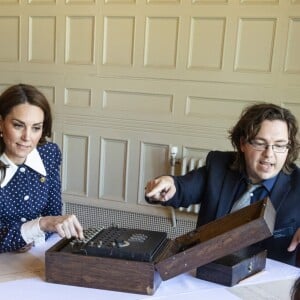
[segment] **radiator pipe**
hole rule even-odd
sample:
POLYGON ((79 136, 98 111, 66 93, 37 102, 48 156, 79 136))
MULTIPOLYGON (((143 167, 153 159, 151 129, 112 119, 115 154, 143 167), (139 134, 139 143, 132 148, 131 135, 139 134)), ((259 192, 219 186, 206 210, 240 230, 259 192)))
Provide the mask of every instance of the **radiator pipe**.
MULTIPOLYGON (((175 176, 176 157, 178 150, 179 149, 175 146, 174 145, 171 149, 170 166, 170 174, 173 176, 175 176)), ((176 216, 176 212, 174 208, 172 207, 170 207, 171 214, 172 226, 175 227, 177 226, 176 216)))

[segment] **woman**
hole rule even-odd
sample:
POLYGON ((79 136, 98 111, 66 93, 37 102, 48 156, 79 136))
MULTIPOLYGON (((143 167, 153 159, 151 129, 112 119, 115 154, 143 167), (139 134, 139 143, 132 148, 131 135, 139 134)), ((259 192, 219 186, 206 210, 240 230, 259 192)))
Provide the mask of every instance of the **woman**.
POLYGON ((71 238, 72 236, 80 239, 84 239, 82 227, 75 215, 62 215, 61 185, 60 176, 61 152, 55 143, 49 142, 45 139, 51 136, 52 118, 49 104, 44 95, 33 86, 23 84, 19 84, 10 87, 0 95, 0 252, 29 250, 32 245, 44 242, 53 232, 57 232, 61 237, 71 238))

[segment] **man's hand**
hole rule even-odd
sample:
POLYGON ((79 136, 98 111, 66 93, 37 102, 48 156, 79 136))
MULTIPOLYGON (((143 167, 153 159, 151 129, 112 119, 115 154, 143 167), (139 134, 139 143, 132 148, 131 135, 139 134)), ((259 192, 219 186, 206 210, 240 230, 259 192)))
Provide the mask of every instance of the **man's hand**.
POLYGON ((300 242, 300 228, 298 228, 298 229, 294 235, 292 240, 287 250, 290 252, 294 251, 294 249, 295 251, 297 247, 300 242))
POLYGON ((167 201, 173 197, 176 192, 176 190, 173 179, 171 176, 162 176, 148 182, 145 188, 145 195, 150 201, 151 202, 162 202, 167 201))

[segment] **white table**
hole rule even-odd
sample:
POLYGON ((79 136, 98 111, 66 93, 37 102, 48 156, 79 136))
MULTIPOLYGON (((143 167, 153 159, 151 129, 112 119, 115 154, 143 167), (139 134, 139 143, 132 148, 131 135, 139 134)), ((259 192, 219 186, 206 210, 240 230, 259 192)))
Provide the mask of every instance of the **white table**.
POLYGON ((163 300, 167 299, 178 300, 188 299, 189 300, 198 299, 220 299, 225 300, 230 299, 257 300, 261 299, 276 300, 286 300, 290 299, 290 289, 296 278, 300 276, 300 269, 298 268, 267 259, 266 265, 266 269, 255 275, 242 281, 237 285, 233 287, 227 287, 198 279, 194 277, 194 272, 190 272, 162 282, 153 296, 126 293, 64 285, 49 283, 45 282, 44 271, 44 251, 60 239, 56 236, 52 236, 44 246, 36 247, 25 253, 6 253, 0 254, 0 299, 21 300, 26 299, 35 300, 81 300, 85 299, 92 300, 120 300, 118 299, 127 300, 158 299, 163 300))

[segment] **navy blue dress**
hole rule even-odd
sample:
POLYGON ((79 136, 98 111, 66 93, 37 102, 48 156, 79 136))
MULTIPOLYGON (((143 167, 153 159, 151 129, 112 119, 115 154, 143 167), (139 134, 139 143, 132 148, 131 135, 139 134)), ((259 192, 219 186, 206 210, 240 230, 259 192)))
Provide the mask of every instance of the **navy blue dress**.
MULTIPOLYGON (((7 184, 0 188, 0 252, 14 251, 23 247, 27 244, 22 237, 21 232, 21 226, 26 222, 42 216, 57 215, 61 215, 62 211, 61 190, 60 168, 61 162, 61 153, 59 147, 54 143, 49 142, 41 146, 37 147, 37 151, 41 159, 41 165, 44 165, 44 174, 34 167, 35 161, 31 164, 25 163, 18 166, 16 171, 13 176, 7 184)), ((47 239, 51 233, 46 233, 45 238, 47 239)))

